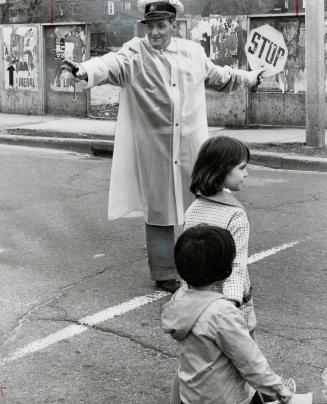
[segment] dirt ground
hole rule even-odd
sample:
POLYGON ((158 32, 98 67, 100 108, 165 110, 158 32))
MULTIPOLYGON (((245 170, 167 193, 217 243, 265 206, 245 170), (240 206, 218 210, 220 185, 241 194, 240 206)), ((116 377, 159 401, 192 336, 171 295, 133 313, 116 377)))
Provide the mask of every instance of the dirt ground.
POLYGON ((118 111, 119 101, 120 88, 106 84, 107 85, 98 86, 91 89, 91 106, 89 116, 90 118, 99 119, 116 120, 118 111))
POLYGON ((102 105, 113 104, 118 103, 119 99, 120 89, 121 88, 107 84, 99 86, 97 86, 92 88, 91 91, 91 105, 95 107, 96 106, 102 105))
POLYGON ((91 105, 90 112, 88 115, 89 118, 107 120, 116 120, 117 118, 118 112, 118 108, 119 104, 117 103, 111 104, 113 103, 109 103, 107 104, 99 105, 95 106, 91 105))

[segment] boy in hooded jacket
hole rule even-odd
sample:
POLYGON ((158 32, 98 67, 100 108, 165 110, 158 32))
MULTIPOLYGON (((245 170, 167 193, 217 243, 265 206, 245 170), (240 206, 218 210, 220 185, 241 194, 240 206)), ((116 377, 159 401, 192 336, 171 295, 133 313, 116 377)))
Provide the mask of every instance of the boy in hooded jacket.
POLYGON ((235 243, 229 231, 218 227, 206 225, 200 225, 187 229, 179 238, 175 246, 174 255, 177 271, 187 285, 179 289, 168 302, 163 305, 161 319, 163 329, 177 341, 180 351, 178 375, 180 386, 181 404, 256 404, 261 402, 258 392, 273 396, 283 403, 288 403, 292 395, 291 391, 283 384, 281 377, 274 373, 256 343, 250 335, 243 316, 239 310, 221 294, 214 291, 215 286, 228 278, 232 271, 232 265, 235 255, 235 243))

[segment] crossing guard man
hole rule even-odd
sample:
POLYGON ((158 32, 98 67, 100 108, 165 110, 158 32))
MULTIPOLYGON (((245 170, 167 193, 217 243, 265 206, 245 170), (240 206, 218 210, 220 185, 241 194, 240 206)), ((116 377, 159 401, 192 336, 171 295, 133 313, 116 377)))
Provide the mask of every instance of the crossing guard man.
POLYGON ((110 220, 128 216, 144 215, 147 250, 151 277, 159 288, 173 293, 179 285, 173 259, 174 235, 174 226, 182 224, 185 211, 193 199, 189 189, 191 171, 200 146, 208 137, 208 133, 205 94, 205 83, 213 86, 219 91, 230 92, 242 85, 252 87, 261 82, 260 70, 249 72, 215 65, 207 57, 201 45, 189 40, 173 37, 176 27, 176 15, 183 12, 183 4, 178 0, 138 0, 138 7, 143 14, 146 34, 144 38, 135 38, 124 44, 120 50, 92 59, 80 64, 64 62, 62 70, 71 70, 78 80, 87 80, 89 88, 107 83, 121 87, 119 112, 117 122, 110 186, 108 216, 110 220))

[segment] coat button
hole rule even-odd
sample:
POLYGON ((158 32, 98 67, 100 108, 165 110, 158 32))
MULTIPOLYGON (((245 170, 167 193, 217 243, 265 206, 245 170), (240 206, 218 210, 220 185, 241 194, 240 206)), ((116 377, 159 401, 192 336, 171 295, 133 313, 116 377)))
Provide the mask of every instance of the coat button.
POLYGON ((180 125, 177 123, 174 125, 177 127, 180 125))
POLYGON ((174 164, 177 164, 179 162, 175 161, 174 164))
POLYGON ((174 83, 171 85, 174 87, 176 87, 176 84, 174 83))

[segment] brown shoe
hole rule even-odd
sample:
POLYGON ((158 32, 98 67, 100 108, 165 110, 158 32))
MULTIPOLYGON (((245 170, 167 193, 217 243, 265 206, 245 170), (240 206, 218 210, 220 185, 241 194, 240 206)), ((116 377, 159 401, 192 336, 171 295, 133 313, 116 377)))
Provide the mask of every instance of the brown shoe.
POLYGON ((178 289, 181 285, 180 281, 175 279, 172 279, 168 280, 156 281, 156 287, 168 292, 173 293, 178 289))

